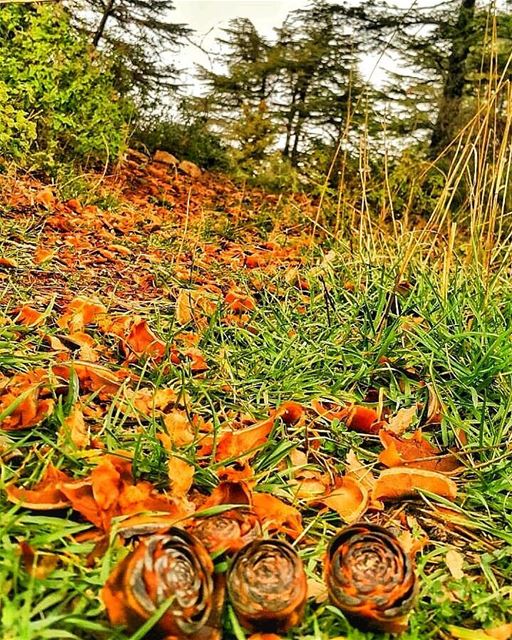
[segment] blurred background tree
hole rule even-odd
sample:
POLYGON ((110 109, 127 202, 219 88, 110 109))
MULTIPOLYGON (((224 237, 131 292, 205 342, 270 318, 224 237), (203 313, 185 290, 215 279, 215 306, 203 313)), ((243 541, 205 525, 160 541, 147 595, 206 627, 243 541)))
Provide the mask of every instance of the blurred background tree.
MULTIPOLYGON (((456 137, 490 101, 496 111, 494 129, 505 130, 509 102, 504 93, 497 101, 491 97, 498 83, 510 80, 512 41, 512 5, 477 4, 474 0, 447 0, 426 7, 414 3, 406 9, 373 0, 356 0, 350 3, 316 0, 289 14, 282 24, 276 24, 273 36, 261 34, 248 18, 236 18, 219 34, 211 67, 198 69, 195 93, 185 85, 179 67, 179 48, 190 39, 191 28, 174 20, 174 3, 170 0, 64 0, 47 5, 25 4, 2 5, 0 16, 1 56, 0 83, 0 145, 4 156, 45 153, 50 157, 74 157, 82 162, 115 160, 129 140, 150 152, 159 147, 208 168, 218 168, 257 182, 278 174, 276 185, 314 189, 325 183, 332 188, 376 176, 398 186, 405 195, 418 174, 427 175, 426 194, 439 189, 439 179, 431 173, 450 161, 456 137), (370 57, 378 62, 385 51, 392 67, 383 81, 362 78, 361 65, 370 57), (431 169, 410 171, 412 159, 430 165, 431 169), (439 154, 444 160, 431 165, 439 154)), ((369 189, 365 197, 378 201, 383 197, 379 189, 369 189)))
POLYGON ((174 61, 178 50, 192 32, 186 25, 172 22, 172 13, 175 5, 172 0, 65 0, 64 4, 75 23, 90 39, 93 46, 106 51, 117 61, 116 72, 120 90, 136 92, 146 100, 150 97, 162 99, 162 91, 175 90, 178 82, 179 70, 174 61))

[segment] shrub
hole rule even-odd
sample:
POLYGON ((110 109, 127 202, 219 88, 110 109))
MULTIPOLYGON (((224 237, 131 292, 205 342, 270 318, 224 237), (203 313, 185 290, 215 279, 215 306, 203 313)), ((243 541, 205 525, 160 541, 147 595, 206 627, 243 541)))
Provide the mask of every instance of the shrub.
POLYGON ((23 4, 4 5, 0 13, 0 147, 0 154, 28 165, 47 168, 63 160, 77 160, 83 164, 116 159, 123 148, 127 134, 127 125, 132 109, 131 104, 114 90, 111 69, 109 60, 89 46, 85 38, 70 25, 69 17, 63 8, 53 3, 51 6, 35 6, 23 4))
POLYGON ((206 169, 213 169, 226 170, 230 166, 226 149, 222 143, 220 137, 208 129, 207 125, 199 118, 192 119, 185 122, 181 122, 166 118, 166 119, 147 122, 140 125, 134 135, 134 140, 152 154, 157 149, 167 151, 181 159, 189 160, 206 169))

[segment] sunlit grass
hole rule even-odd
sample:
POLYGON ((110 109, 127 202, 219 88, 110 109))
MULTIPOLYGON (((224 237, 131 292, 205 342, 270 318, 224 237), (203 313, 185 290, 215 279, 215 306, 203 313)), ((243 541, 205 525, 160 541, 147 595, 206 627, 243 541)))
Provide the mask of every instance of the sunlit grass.
MULTIPOLYGON (((370 391, 393 412, 406 405, 428 402, 428 388, 434 389, 443 407, 443 424, 430 430, 433 441, 463 452, 467 470, 457 479, 461 495, 457 504, 464 522, 478 522, 478 528, 451 526, 433 516, 431 496, 405 507, 417 526, 427 532, 431 541, 417 557, 421 591, 406 640, 447 637, 449 624, 476 627, 493 625, 510 615, 510 595, 512 532, 509 471, 512 454, 512 289, 506 281, 494 280, 492 292, 471 266, 451 269, 448 289, 443 291, 438 272, 410 263, 406 285, 396 288, 397 267, 368 257, 350 255, 341 245, 322 268, 302 268, 311 288, 307 293, 288 283, 284 269, 266 280, 266 287, 257 292, 257 308, 247 326, 225 325, 222 305, 211 318, 199 344, 210 366, 205 376, 193 376, 186 366, 136 366, 140 386, 169 387, 188 393, 192 410, 218 426, 229 412, 243 412, 259 418, 283 401, 292 399, 307 404, 317 396, 362 402, 370 391), (444 562, 446 551, 455 546, 466 556, 465 579, 453 581, 444 562)), ((107 555, 88 564, 86 560, 93 544, 74 542, 73 535, 88 527, 71 514, 43 515, 5 504, 1 540, 3 639, 74 638, 130 638, 121 631, 109 629, 98 593, 112 565, 126 553, 113 537, 107 555), (42 580, 30 577, 22 566, 18 544, 23 538, 40 554, 57 554, 57 568, 42 580)), ((270 492, 301 508, 306 531, 297 544, 309 575, 321 580, 323 556, 329 537, 343 524, 335 513, 322 514, 303 501, 297 501, 289 486, 287 455, 293 447, 305 445, 308 434, 278 423, 266 445, 256 455, 253 464, 260 491, 270 492)), ((49 461, 79 477, 94 465, 94 460, 58 443, 59 411, 47 423, 30 431, 8 434, 9 445, 4 444, 3 483, 21 476, 28 485, 36 481, 49 461)), ((167 480, 166 455, 157 436, 163 428, 158 419, 136 419, 122 412, 114 400, 100 427, 107 452, 124 449, 134 453, 134 473, 165 489, 167 480)), ((319 447, 313 468, 343 472, 346 455, 351 447, 369 468, 375 468, 378 440, 347 431, 343 424, 318 424, 319 447)), ((289 633, 289 638, 328 638, 371 639, 374 635, 353 630, 340 612, 326 602, 310 602, 303 625, 289 633)), ((4 343, 17 346, 0 361, 5 376, 49 361, 40 340, 8 322, 2 327, 4 343)), ((209 493, 216 482, 216 463, 197 460, 194 445, 179 452, 197 465, 196 486, 209 493)), ((168 340, 177 332, 172 303, 146 310, 153 326, 168 340)), ((225 637, 243 637, 227 613, 225 637)), ((389 508, 390 525, 405 505, 389 508)))

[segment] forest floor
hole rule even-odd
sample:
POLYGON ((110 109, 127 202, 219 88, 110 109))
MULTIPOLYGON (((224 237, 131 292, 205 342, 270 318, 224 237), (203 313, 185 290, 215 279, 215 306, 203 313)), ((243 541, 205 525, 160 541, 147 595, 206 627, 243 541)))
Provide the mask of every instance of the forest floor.
MULTIPOLYGON (((304 561, 308 591, 305 615, 282 637, 368 639, 388 636, 356 629, 329 599, 324 582, 327 545, 342 526, 360 521, 383 526, 396 536, 415 565, 418 592, 403 639, 501 639, 512 638, 512 496, 510 476, 512 453, 512 290, 505 280, 489 286, 460 266, 452 270, 449 288, 442 289, 438 272, 423 266, 398 282, 391 261, 365 258, 333 242, 311 245, 311 222, 317 213, 313 202, 301 195, 283 197, 241 187, 207 172, 194 179, 132 153, 113 175, 93 176, 53 188, 23 174, 1 175, 0 212, 0 433, 2 508, 0 568, 1 636, 4 640, 59 638, 137 640, 145 630, 112 625, 107 618, 119 616, 129 594, 116 592, 115 602, 101 591, 114 566, 150 532, 164 531, 172 522, 191 529, 236 502, 244 519, 249 512, 265 535, 289 540, 304 561)), ((221 623, 224 638, 250 637, 237 620, 234 601, 225 608, 221 623)), ((398 575, 405 568, 395 561, 387 582, 400 591, 398 575)), ((381 588, 371 571, 364 574, 371 596, 381 588)), ((214 554, 218 573, 225 569, 227 551, 214 554)), ((159 608, 148 624, 158 626, 168 613, 159 608)))

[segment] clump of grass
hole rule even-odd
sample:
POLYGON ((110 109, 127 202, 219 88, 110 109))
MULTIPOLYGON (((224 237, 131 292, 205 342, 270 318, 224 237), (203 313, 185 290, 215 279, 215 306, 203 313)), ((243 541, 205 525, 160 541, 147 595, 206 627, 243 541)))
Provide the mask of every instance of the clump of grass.
MULTIPOLYGON (((446 292, 435 273, 411 262, 409 286, 396 290, 397 265, 387 265, 369 257, 354 257, 341 246, 323 270, 304 271, 311 287, 308 295, 287 282, 283 271, 271 277, 257 296, 257 307, 248 326, 225 325, 222 310, 213 315, 199 345, 211 366, 204 378, 193 377, 187 367, 154 369, 140 366, 141 383, 186 390, 193 410, 218 425, 219 416, 238 411, 260 416, 283 401, 292 399, 306 403, 317 396, 362 401, 371 389, 391 411, 425 399, 425 383, 435 390, 443 407, 443 420, 431 435, 440 445, 461 448, 460 437, 464 432, 467 469, 459 479, 461 516, 478 522, 478 529, 461 527, 454 531, 431 519, 431 496, 408 510, 431 539, 417 560, 422 592, 404 639, 448 637, 449 624, 481 628, 511 614, 508 593, 512 539, 509 467, 512 454, 512 348, 510 338, 512 291, 507 282, 494 281, 491 295, 487 284, 468 267, 453 268, 446 292), (466 555, 465 578, 454 582, 444 562, 447 549, 458 548, 466 555)), ((3 638, 130 638, 120 630, 109 630, 98 594, 111 566, 125 553, 113 541, 106 555, 90 566, 85 560, 93 545, 75 543, 73 535, 87 526, 70 515, 44 516, 4 504, 1 554, 3 638), (30 577, 23 568, 18 548, 22 538, 41 554, 57 554, 59 567, 42 580, 30 577)), ((165 454, 157 436, 162 427, 156 419, 137 423, 114 408, 105 417, 102 433, 108 450, 133 450, 135 473, 163 487, 166 481, 165 454)), ((90 466, 77 452, 59 450, 56 424, 51 421, 32 431, 9 434, 9 450, 20 455, 5 457, 3 477, 6 482, 19 472, 21 458, 24 477, 35 481, 48 461, 81 476, 90 466)), ((306 433, 289 431, 277 425, 268 444, 257 453, 253 465, 260 483, 257 487, 294 502, 283 462, 292 447, 305 445, 306 433)), ((300 504, 307 532, 298 545, 309 575, 321 576, 323 552, 330 537, 343 524, 335 513, 321 515, 306 504, 300 504)), ((359 640, 383 637, 354 630, 341 613, 326 602, 310 603, 303 625, 289 633, 289 638, 326 638, 339 636, 359 640)), ((341 474, 348 450, 354 447, 365 464, 376 465, 377 441, 347 431, 343 424, 336 424, 320 433, 319 460, 330 458, 341 474)), ((164 304, 152 318, 164 336, 174 334, 174 306, 164 304)), ((197 472, 198 487, 207 493, 215 484, 215 463, 197 472)), ((21 363, 3 360, 5 375, 22 368, 21 363)), ((227 619, 225 637, 242 637, 227 619)), ((13 328, 6 327, 3 339, 14 340, 13 328)), ((35 341, 28 350, 40 355, 42 347, 35 341)), ((194 447, 181 452, 195 462, 194 447)))

